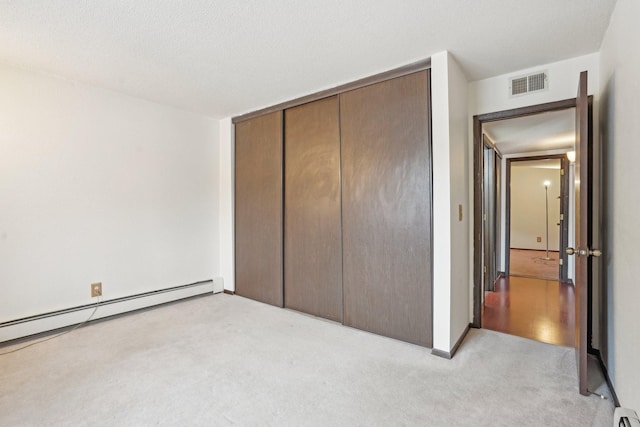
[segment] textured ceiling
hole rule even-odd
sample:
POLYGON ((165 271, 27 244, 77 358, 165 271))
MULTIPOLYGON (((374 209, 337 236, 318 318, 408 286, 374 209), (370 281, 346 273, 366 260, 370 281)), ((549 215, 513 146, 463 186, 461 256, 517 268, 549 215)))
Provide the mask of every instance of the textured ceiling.
POLYGON ((448 50, 457 58, 471 81, 597 51, 616 0, 538 0, 534 2, 519 0, 311 0, 39 0, 1 0, 0 5, 0 62, 57 75, 215 117, 234 115, 300 96, 425 58, 439 51, 448 50))
POLYGON ((502 154, 529 153, 559 149, 573 149, 575 142, 575 108, 563 110, 486 123, 483 126, 483 130, 502 154))

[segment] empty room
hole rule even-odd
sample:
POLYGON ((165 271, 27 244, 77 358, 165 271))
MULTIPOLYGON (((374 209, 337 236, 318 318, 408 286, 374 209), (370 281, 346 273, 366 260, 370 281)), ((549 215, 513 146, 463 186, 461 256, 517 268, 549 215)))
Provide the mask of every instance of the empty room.
POLYGON ((640 268, 633 249, 640 241, 638 222, 639 143, 640 5, 636 0, 544 0, 533 5, 515 1, 254 1, 9 1, 0 2, 0 426, 63 425, 193 425, 640 426, 640 336, 636 329, 640 268))

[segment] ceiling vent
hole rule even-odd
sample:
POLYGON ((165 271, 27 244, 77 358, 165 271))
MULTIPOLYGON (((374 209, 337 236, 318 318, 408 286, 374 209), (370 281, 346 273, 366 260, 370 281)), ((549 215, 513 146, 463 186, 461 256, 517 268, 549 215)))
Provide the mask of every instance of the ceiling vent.
POLYGON ((529 75, 514 77, 509 80, 509 88, 510 96, 517 96, 539 91, 544 90, 548 88, 548 78, 546 72, 537 72, 529 75))

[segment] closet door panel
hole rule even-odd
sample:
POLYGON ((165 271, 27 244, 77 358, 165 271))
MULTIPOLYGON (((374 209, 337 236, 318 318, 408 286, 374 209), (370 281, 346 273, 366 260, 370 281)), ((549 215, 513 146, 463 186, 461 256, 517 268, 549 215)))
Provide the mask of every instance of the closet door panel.
POLYGON ((342 321, 342 266, 341 231, 339 106, 338 97, 334 96, 290 109, 285 112, 285 306, 303 312, 337 321, 342 321))
POLYGON ((429 74, 425 71, 390 80, 345 93, 340 95, 342 158, 344 324, 386 336, 430 347, 432 343, 431 200, 431 156, 430 137, 429 74))
POLYGON ((283 306, 283 133, 282 129, 283 113, 279 111, 240 122, 235 125, 235 283, 236 294, 277 306, 283 306))

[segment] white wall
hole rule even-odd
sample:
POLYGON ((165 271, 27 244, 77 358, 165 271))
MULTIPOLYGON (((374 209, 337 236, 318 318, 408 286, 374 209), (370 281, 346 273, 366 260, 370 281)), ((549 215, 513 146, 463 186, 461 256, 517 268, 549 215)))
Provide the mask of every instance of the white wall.
POLYGON ((640 266, 637 248, 640 243, 640 228, 638 224, 640 201, 638 160, 640 156, 640 145, 638 141, 640 133, 640 103, 638 99, 640 92, 640 57, 636 43, 640 38, 640 3, 636 0, 618 0, 601 48, 601 124, 604 156, 605 228, 604 264, 606 313, 603 331, 605 345, 603 352, 613 382, 622 406, 634 408, 640 414, 640 334, 637 329, 640 297, 640 266))
POLYGON ((234 241, 234 151, 234 126, 230 117, 219 121, 219 147, 220 151, 219 158, 219 230, 220 273, 224 280, 224 289, 231 291, 235 291, 235 284, 234 280, 235 274, 234 241))
POLYGON ((468 83, 466 77, 460 67, 451 55, 445 51, 432 56, 432 85, 433 185, 433 306, 434 348, 449 353, 471 320, 467 308, 469 304, 469 270, 471 254, 469 250, 470 234, 468 219, 471 211, 469 203, 469 172, 467 136, 468 101, 467 97, 468 83), (458 205, 462 205, 463 215, 462 222, 458 218, 458 205))
MULTIPOLYGON (((548 250, 553 251, 559 251, 559 245, 560 227, 558 227, 560 211, 560 169, 552 169, 529 166, 519 166, 517 162, 511 162, 511 231, 510 236, 511 248, 542 250, 546 250, 546 227, 545 190, 543 184, 546 180, 550 182, 548 189, 548 221, 549 243, 548 250), (542 238, 540 242, 536 242, 538 237, 542 238)), ((558 166, 561 160, 556 160, 558 166)))
MULTIPOLYGON (((588 93, 594 97, 593 109, 594 117, 598 117, 599 111, 600 77, 600 53, 594 53, 586 55, 522 70, 469 83, 469 122, 472 123, 473 116, 483 114, 574 98, 576 97, 580 71, 588 71, 588 93), (549 89, 519 97, 510 97, 508 90, 508 81, 510 77, 522 75, 543 70, 547 72, 549 80, 549 89)), ((598 308, 600 304, 599 297, 599 284, 595 283, 593 295, 593 315, 595 320, 599 318, 598 308)), ((599 123, 595 119, 593 125, 595 151, 599 151, 599 123)), ((600 345, 598 324, 594 321, 594 335, 592 344, 597 349, 600 345)), ((597 209, 593 212, 595 228, 600 224, 600 216, 597 209)), ((468 138, 470 148, 473 147, 473 130, 471 125, 468 138)), ((594 166, 594 176, 600 176, 599 166, 596 162, 594 166)), ((598 200, 601 196, 597 186, 594 190, 594 199, 598 200)), ((599 276, 599 268, 595 262, 594 275, 599 276)), ((471 277, 470 295, 473 295, 473 277, 471 277)), ((473 298, 468 310, 473 313, 473 298)), ((473 218, 469 218, 471 231, 473 229, 473 218)), ((599 246, 601 242, 596 239, 593 246, 599 246)), ((471 191, 469 203, 473 203, 473 195, 471 191)), ((501 230, 505 231, 504 215, 501 230)), ((473 153, 470 149, 470 163, 473 159, 473 153)), ((527 153, 533 155, 539 153, 527 153)))
MULTIPOLYGON (((470 167, 473 163, 468 163, 469 153, 467 141, 468 127, 468 81, 463 71, 450 54, 448 58, 449 85, 450 172, 449 177, 451 181, 450 209, 451 229, 451 307, 450 346, 455 345, 463 332, 469 325, 471 319, 467 310, 470 303, 469 282, 472 252, 468 251, 469 246, 472 241, 472 234, 467 219, 472 216, 472 209, 468 203, 470 191, 470 167), (462 218, 458 218, 458 208, 461 204, 463 214, 462 218)), ((434 210, 439 208, 434 205, 434 210)))
POLYGON ((103 281, 103 299, 109 299, 211 279, 218 273, 218 208, 217 204, 218 176, 217 121, 102 89, 0 65, 0 322, 90 303, 90 282, 103 281))
POLYGON ((599 80, 599 53, 595 53, 554 63, 542 65, 523 70, 514 70, 514 72, 469 83, 469 112, 471 116, 517 108, 568 99, 576 97, 579 73, 586 70, 589 72, 589 93, 598 96, 599 80), (543 70, 548 73, 549 89, 521 96, 509 97, 509 78, 543 70))

